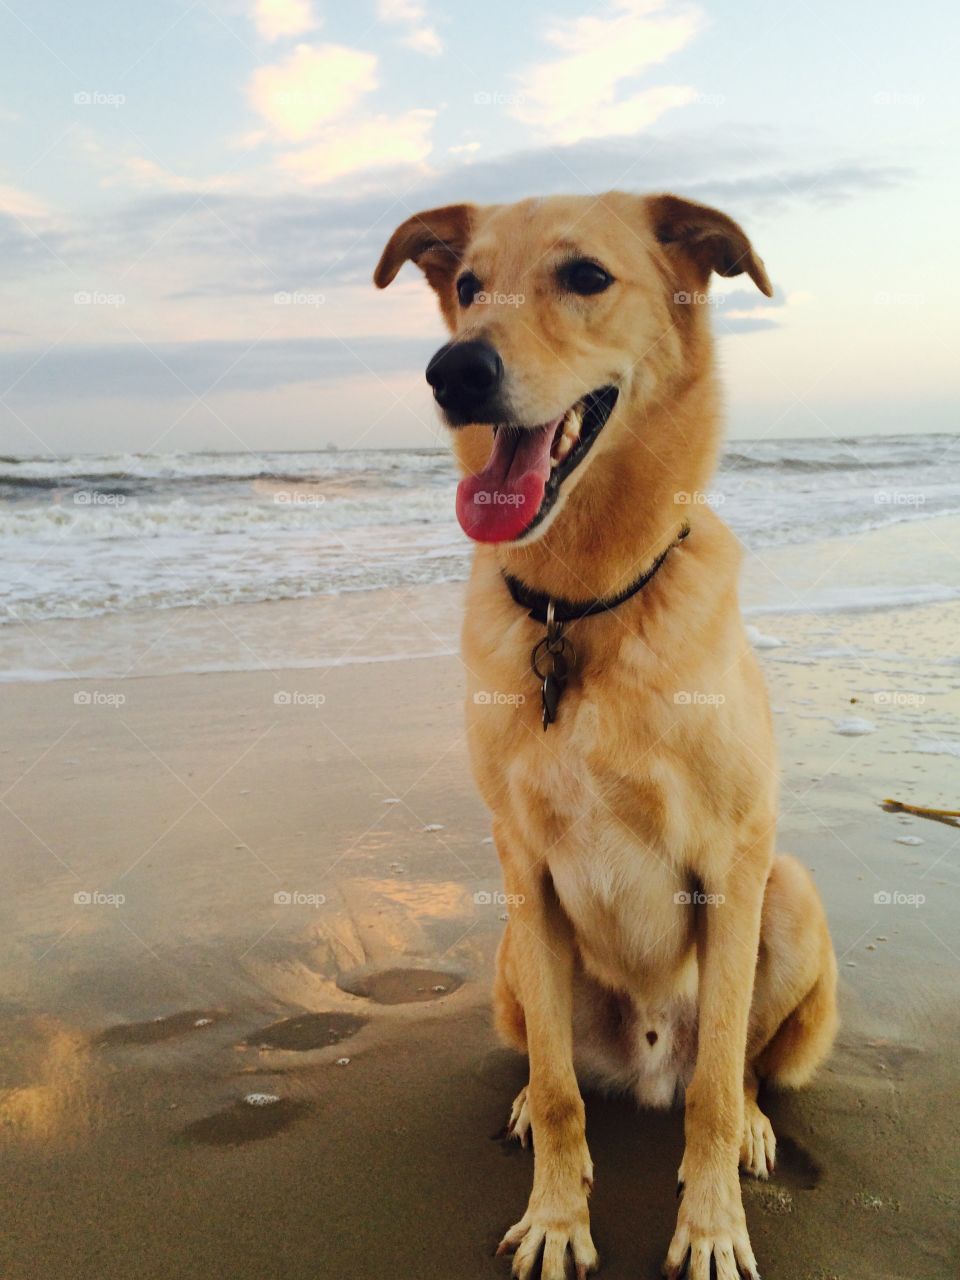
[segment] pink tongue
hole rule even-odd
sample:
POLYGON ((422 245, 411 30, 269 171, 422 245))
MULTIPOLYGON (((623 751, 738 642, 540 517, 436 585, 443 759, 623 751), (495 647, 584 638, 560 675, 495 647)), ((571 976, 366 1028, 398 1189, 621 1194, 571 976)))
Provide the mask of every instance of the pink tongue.
POLYGON ((530 525, 541 505, 551 469, 551 447, 560 418, 538 428, 514 430, 499 428, 495 434, 492 451, 484 470, 460 481, 457 492, 456 511, 461 527, 472 539, 483 542, 498 542, 516 539, 530 525))

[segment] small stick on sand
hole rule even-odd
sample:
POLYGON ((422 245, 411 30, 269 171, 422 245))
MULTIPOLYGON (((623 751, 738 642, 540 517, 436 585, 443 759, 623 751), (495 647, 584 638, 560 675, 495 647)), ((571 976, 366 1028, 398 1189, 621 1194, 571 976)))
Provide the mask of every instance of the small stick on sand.
POLYGON ((913 805, 887 798, 881 802, 881 807, 888 812, 902 812, 941 822, 956 827, 960 827, 960 811, 954 811, 913 805))

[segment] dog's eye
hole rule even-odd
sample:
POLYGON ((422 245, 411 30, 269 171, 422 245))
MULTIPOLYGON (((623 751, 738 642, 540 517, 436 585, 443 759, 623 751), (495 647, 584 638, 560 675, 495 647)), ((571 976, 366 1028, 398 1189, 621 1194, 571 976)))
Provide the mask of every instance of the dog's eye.
POLYGON ((468 308, 474 300, 481 287, 480 282, 474 274, 469 272, 461 276, 457 282, 457 292, 460 305, 468 308))
POLYGON ((607 289, 613 282, 613 278, 600 264, 587 260, 578 260, 564 266, 561 275, 561 281, 566 288, 575 293, 582 295, 590 295, 599 293, 607 289))

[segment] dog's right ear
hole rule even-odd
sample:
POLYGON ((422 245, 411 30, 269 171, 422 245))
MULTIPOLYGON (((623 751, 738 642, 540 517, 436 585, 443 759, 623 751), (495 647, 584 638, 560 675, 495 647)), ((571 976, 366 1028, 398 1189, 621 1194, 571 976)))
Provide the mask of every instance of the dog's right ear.
POLYGON ((745 272, 766 297, 772 297, 774 291, 761 258, 757 254, 744 231, 732 218, 716 209, 669 194, 644 197, 658 242, 669 251, 678 252, 694 264, 705 284, 712 270, 723 277, 733 277, 745 272))
POLYGON ((374 284, 381 289, 392 283, 404 261, 413 261, 424 273, 431 286, 439 293, 450 283, 459 266, 472 232, 477 207, 471 204, 457 204, 417 213, 410 217, 395 230, 384 249, 373 276, 374 284))

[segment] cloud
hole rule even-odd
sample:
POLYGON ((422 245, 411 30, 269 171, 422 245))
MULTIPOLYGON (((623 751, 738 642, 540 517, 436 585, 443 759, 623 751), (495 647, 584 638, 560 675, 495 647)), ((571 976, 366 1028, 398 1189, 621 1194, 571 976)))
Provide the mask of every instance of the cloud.
POLYGON ((29 219, 46 217, 50 212, 48 208, 41 200, 29 193, 15 187, 0 184, 0 213, 9 215, 13 217, 29 219))
POLYGON ((432 110, 412 110, 398 116, 381 115, 364 119, 353 125, 335 125, 322 131, 320 139, 315 145, 280 156, 278 165, 282 171, 293 176, 307 186, 319 185, 351 173, 388 166, 421 164, 432 150, 431 132, 436 113, 432 110))
POLYGON ((268 41, 274 41, 284 37, 296 36, 316 28, 319 24, 314 16, 310 0, 255 0, 253 19, 260 35, 268 41))
POLYGON ((302 141, 313 136, 317 128, 341 117, 377 86, 377 57, 367 52, 334 44, 312 46, 301 44, 282 62, 261 67, 254 72, 249 89, 250 102, 281 138, 302 141))
POLYGON ((131 342, 29 348, 0 352, 0 384, 17 384, 7 397, 12 402, 30 402, 74 398, 123 398, 133 396, 172 398, 260 390, 354 375, 369 378, 371 368, 380 376, 422 369, 437 343, 430 338, 351 338, 348 344, 334 337, 249 341, 226 340, 144 344, 131 342))
POLYGON ((408 28, 400 38, 401 43, 422 53, 430 55, 439 55, 442 51, 443 45, 436 31, 426 20, 427 16, 425 7, 416 0, 379 0, 377 10, 379 19, 384 23, 408 28))
MULTIPOLYGON (((272 294, 276 289, 358 284, 366 287, 379 252, 396 224, 415 211, 467 198, 482 203, 579 190, 599 192, 614 187, 639 191, 671 189, 718 206, 746 222, 762 255, 765 239, 752 220, 802 205, 847 202, 910 182, 910 170, 864 162, 790 169, 785 150, 745 125, 719 139, 715 135, 666 137, 638 163, 636 144, 621 140, 528 150, 492 159, 451 162, 438 172, 401 168, 376 168, 362 187, 322 186, 321 156, 285 187, 280 175, 259 191, 207 190, 198 181, 194 192, 160 192, 122 205, 109 220, 78 216, 43 233, 44 245, 13 219, 0 219, 0 271, 9 278, 56 269, 55 253, 110 291, 112 263, 119 258, 149 266, 156 256, 162 257, 168 297, 234 297, 272 294)), ((289 153, 282 163, 296 163, 289 153)))
POLYGON ((668 110, 696 99, 695 89, 684 86, 660 86, 620 96, 621 82, 629 82, 685 47, 704 25, 698 9, 690 8, 666 12, 662 0, 613 0, 602 14, 557 20, 545 33, 546 40, 561 52, 562 56, 530 66, 518 75, 520 91, 510 113, 552 141, 569 144, 588 137, 632 134, 650 125, 668 110))
POLYGON ((100 180, 100 186, 105 188, 123 183, 141 187, 186 191, 191 189, 195 184, 189 179, 165 169, 149 158, 133 155, 115 158, 115 170, 100 180))

